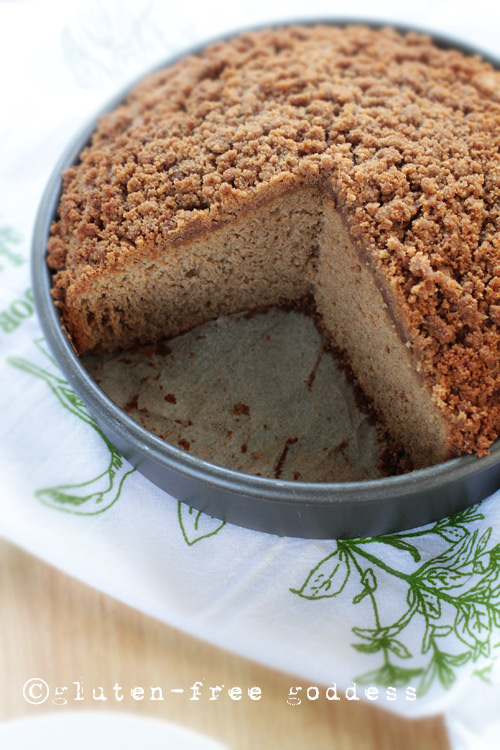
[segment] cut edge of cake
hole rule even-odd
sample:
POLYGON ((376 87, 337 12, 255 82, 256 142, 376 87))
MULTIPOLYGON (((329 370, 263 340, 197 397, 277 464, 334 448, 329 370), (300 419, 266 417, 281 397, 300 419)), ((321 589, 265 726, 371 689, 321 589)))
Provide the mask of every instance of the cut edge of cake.
POLYGON ((347 353, 350 365, 361 388, 395 442, 403 445, 415 469, 448 459, 458 451, 451 422, 423 376, 417 372, 409 338, 404 335, 387 302, 388 294, 370 266, 369 258, 351 234, 330 193, 318 188, 299 188, 273 198, 233 220, 185 243, 155 248, 140 258, 125 255, 105 274, 91 267, 80 271, 64 293, 63 314, 67 330, 79 354, 127 349, 173 337, 219 316, 285 303, 311 296, 330 345, 347 353))

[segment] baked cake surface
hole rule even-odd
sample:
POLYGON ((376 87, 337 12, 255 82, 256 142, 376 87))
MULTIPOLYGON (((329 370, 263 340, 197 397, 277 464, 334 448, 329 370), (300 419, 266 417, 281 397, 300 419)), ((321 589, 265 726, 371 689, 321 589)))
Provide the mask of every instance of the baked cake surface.
POLYGON ((146 79, 132 91, 124 105, 102 118, 79 163, 65 172, 59 212, 48 247, 48 263, 55 272, 53 293, 77 352, 110 351, 171 336, 218 315, 313 295, 328 335, 347 352, 362 387, 385 417, 394 436, 404 442, 417 467, 466 452, 485 454, 500 430, 500 74, 481 59, 436 47, 427 36, 362 27, 296 27, 248 33, 210 48, 146 79))

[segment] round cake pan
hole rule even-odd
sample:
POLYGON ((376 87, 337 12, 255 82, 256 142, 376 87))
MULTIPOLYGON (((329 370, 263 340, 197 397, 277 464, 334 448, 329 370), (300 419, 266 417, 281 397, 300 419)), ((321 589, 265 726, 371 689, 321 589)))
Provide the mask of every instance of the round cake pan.
MULTIPOLYGON (((51 224, 56 215, 60 194, 62 172, 77 161, 81 151, 88 143, 99 117, 119 105, 137 81, 111 100, 76 137, 65 151, 56 166, 43 195, 35 224, 32 247, 32 271, 35 303, 45 337, 63 373, 95 417, 106 435, 128 461, 150 480, 176 499, 210 515, 241 526, 273 534, 306 538, 342 538, 379 535, 404 530, 435 521, 483 500, 500 487, 500 441, 496 441, 487 457, 465 456, 428 468, 397 476, 364 481, 316 483, 265 478, 235 471, 204 461, 170 444, 143 428, 109 398, 89 375, 75 353, 50 294, 51 276, 46 263, 46 250, 51 224)), ((321 23, 342 26, 361 23, 376 28, 390 25, 402 32, 414 31, 429 34, 437 45, 446 48, 454 48, 471 55, 479 54, 498 69, 500 62, 466 44, 420 29, 357 19, 301 19, 292 22, 309 25, 321 23)), ((173 64, 186 54, 197 54, 210 43, 227 39, 245 30, 239 30, 190 49, 165 61, 154 70, 173 64)))

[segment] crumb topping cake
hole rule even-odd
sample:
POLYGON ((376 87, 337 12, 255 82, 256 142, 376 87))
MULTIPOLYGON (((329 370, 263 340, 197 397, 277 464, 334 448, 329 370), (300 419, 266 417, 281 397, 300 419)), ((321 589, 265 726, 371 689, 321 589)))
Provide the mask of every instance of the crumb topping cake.
POLYGON ((118 108, 102 118, 77 164, 66 171, 58 213, 48 247, 48 262, 54 273, 53 296, 78 353, 112 351, 172 336, 220 315, 312 296, 326 336, 346 354, 360 385, 417 468, 469 451, 483 456, 500 432, 500 73, 479 58, 436 46, 428 36, 360 26, 293 26, 247 33, 208 48, 144 79, 118 108))

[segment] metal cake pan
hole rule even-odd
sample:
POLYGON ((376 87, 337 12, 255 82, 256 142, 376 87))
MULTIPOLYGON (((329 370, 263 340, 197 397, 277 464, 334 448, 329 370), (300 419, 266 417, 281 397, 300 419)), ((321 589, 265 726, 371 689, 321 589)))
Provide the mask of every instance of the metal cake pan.
MULTIPOLYGON (((365 481, 323 482, 284 481, 239 472, 210 463, 187 453, 146 430, 110 399, 89 375, 78 358, 66 334, 50 294, 51 276, 46 263, 46 248, 51 224, 56 214, 61 188, 61 173, 77 161, 81 151, 88 143, 100 116, 119 105, 138 80, 116 95, 77 135, 61 156, 45 189, 37 215, 32 242, 32 277, 35 302, 43 332, 58 364, 72 386, 87 405, 106 435, 128 461, 150 480, 176 499, 210 515, 247 528, 279 535, 306 538, 342 538, 379 535, 412 528, 438 520, 486 498, 500 487, 500 441, 496 441, 487 457, 465 456, 431 467, 402 475, 365 481)), ((343 26, 353 23, 361 23, 377 28, 390 25, 402 32, 413 31, 429 34, 440 47, 458 49, 467 54, 478 54, 499 69, 500 61, 464 43, 418 28, 357 19, 330 19, 301 19, 290 22, 310 25, 319 23, 343 26)), ((216 39, 211 39, 164 61, 150 72, 171 65, 187 54, 196 54, 212 42, 228 39, 246 29, 240 29, 216 39)), ((259 27, 282 26, 289 24, 279 23, 259 27)))

